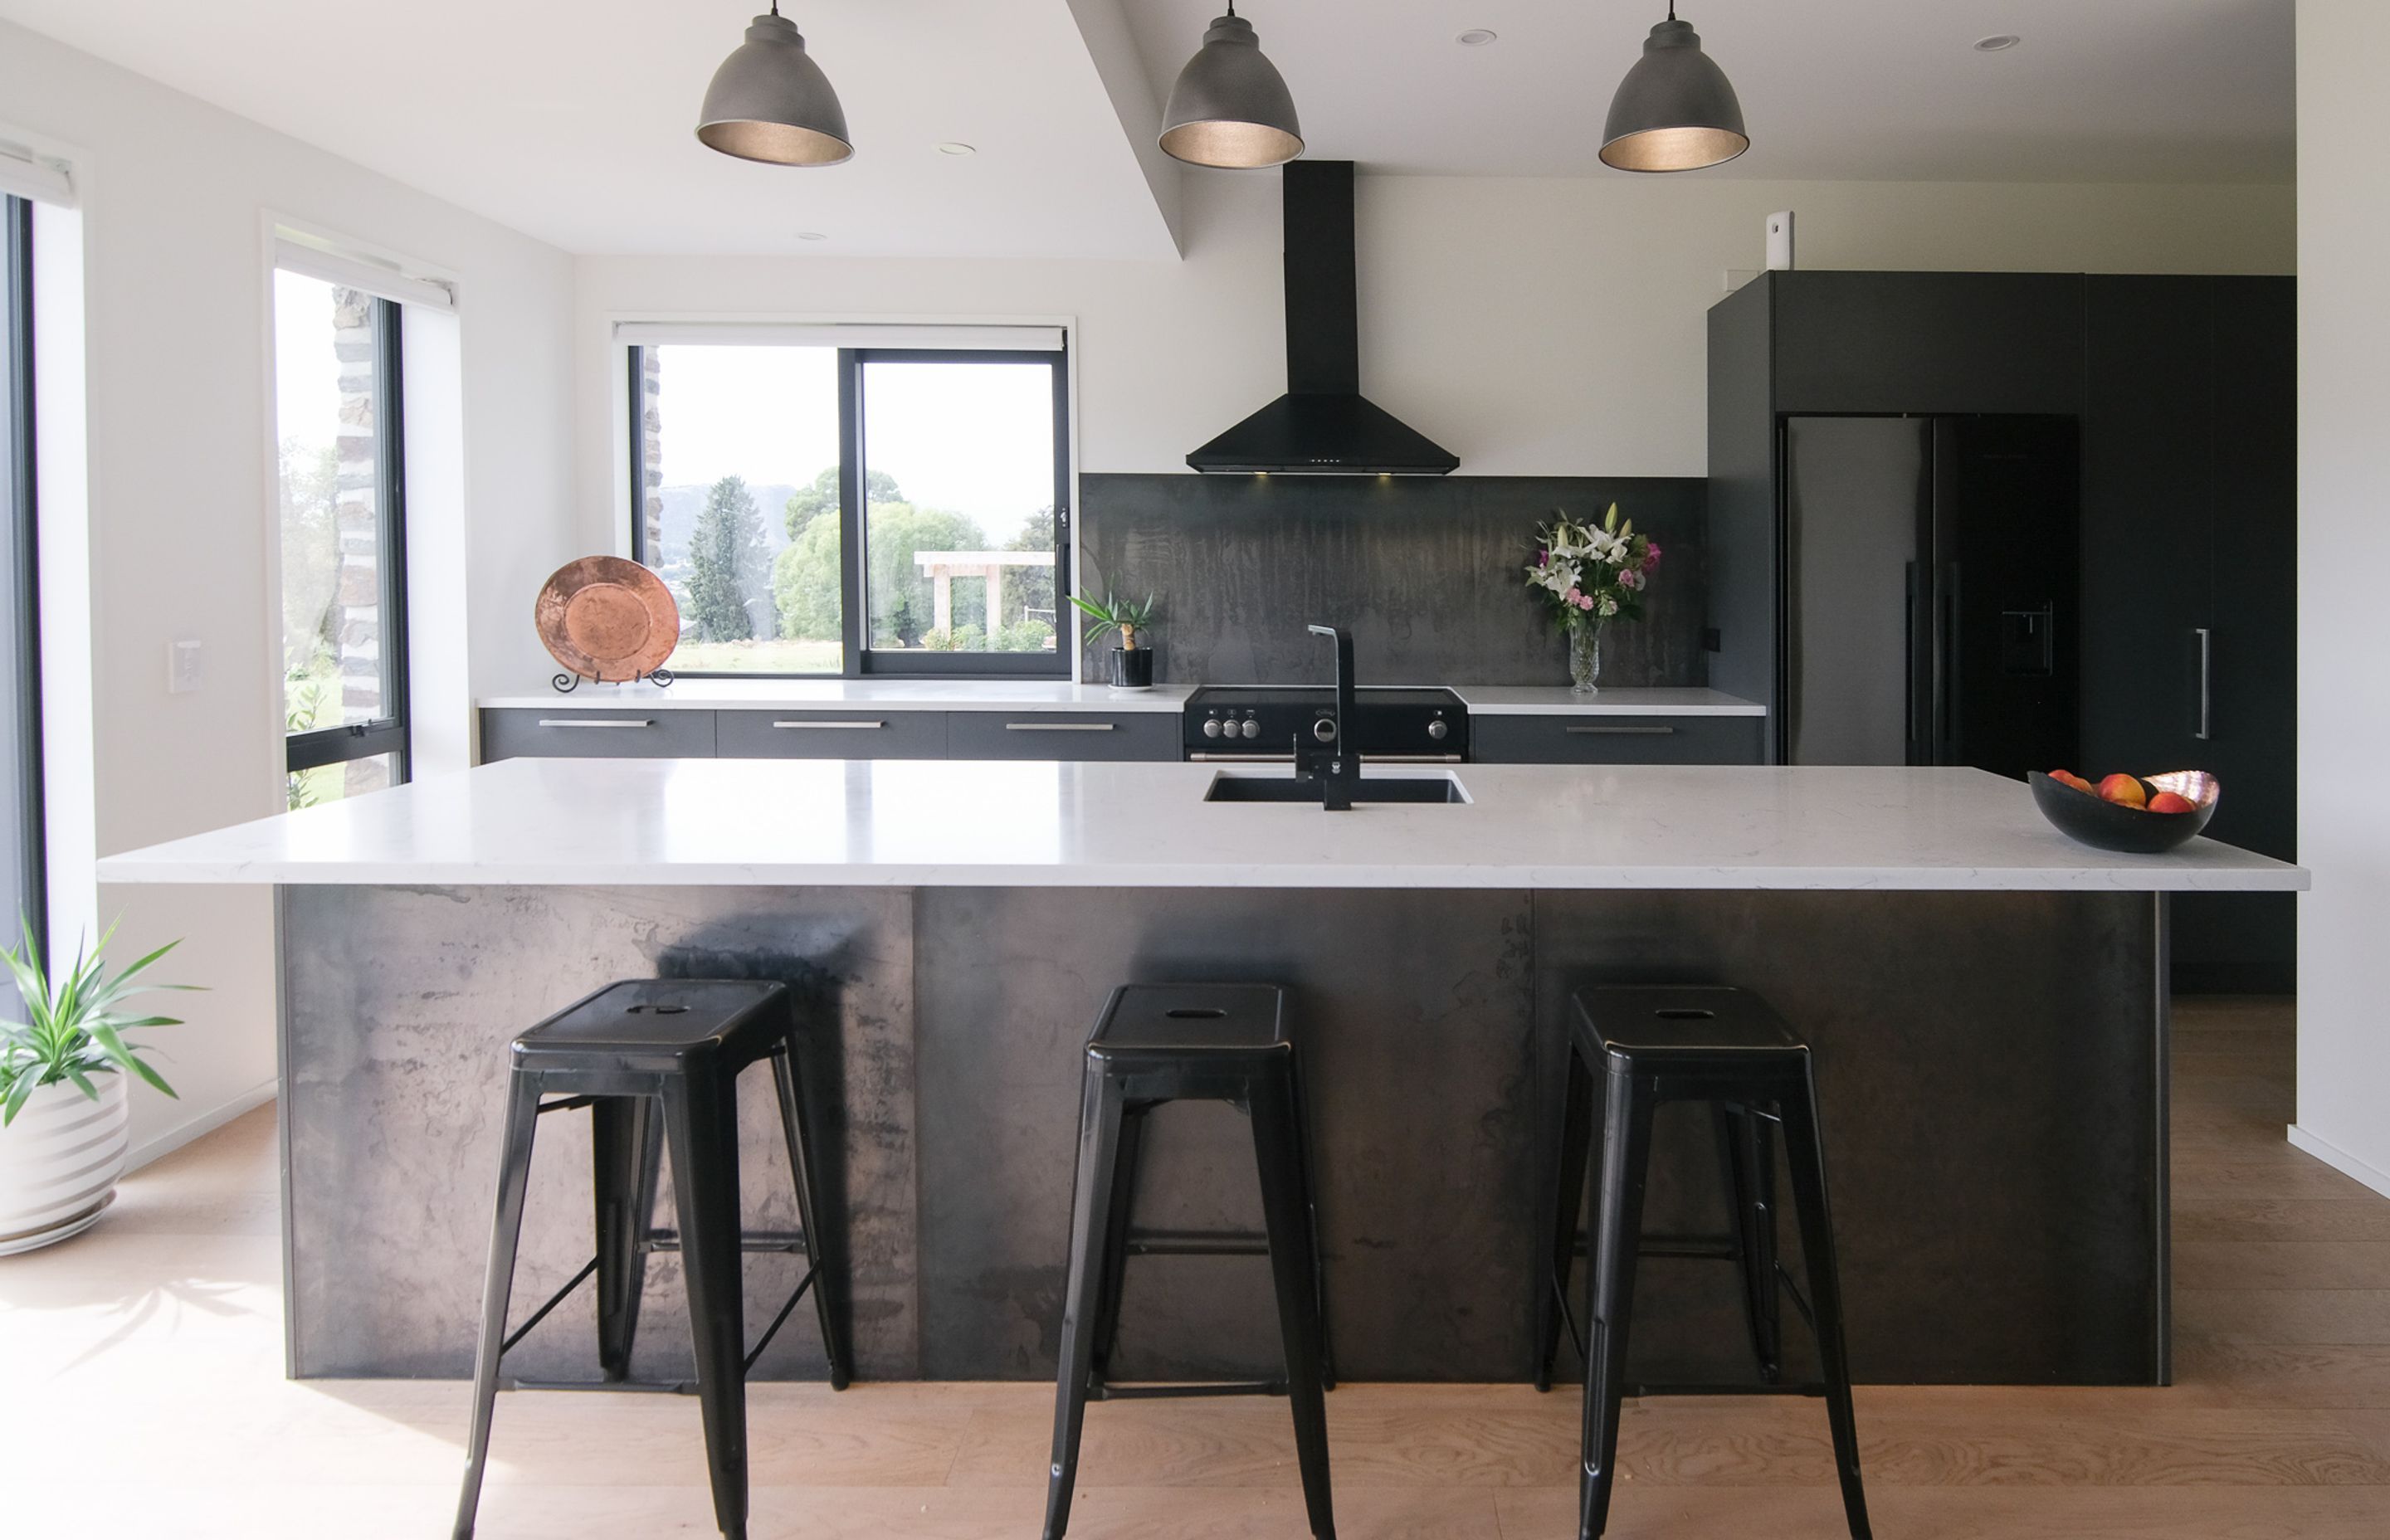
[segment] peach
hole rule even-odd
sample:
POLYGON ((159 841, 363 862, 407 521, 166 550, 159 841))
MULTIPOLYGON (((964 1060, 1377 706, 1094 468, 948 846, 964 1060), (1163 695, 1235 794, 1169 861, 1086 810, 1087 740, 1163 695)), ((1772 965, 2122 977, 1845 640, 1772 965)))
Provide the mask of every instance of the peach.
POLYGON ((2110 802, 2137 808, 2143 807, 2147 800, 2147 792, 2142 783, 2135 776, 2121 772, 2104 776, 2098 784, 2096 794, 2110 802))
POLYGON ((2087 779, 2064 769, 2057 769, 2049 772, 2048 778, 2086 793, 2094 793, 2093 784, 2087 779))
POLYGON ((2196 811, 2196 803, 2172 791, 2161 791, 2150 799, 2147 804, 2147 810, 2154 813, 2170 814, 2183 814, 2196 811))

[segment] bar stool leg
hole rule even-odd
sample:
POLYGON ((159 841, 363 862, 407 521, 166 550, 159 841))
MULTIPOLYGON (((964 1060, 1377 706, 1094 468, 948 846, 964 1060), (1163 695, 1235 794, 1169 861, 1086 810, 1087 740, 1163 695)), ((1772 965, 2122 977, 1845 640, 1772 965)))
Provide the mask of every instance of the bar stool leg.
POLYGON ((1764 1122, 1741 1104, 1719 1101, 1712 1104, 1731 1199, 1740 1273, 1743 1288, 1746 1321, 1761 1381, 1773 1386, 1781 1379, 1780 1300, 1777 1277, 1778 1255, 1771 1135, 1764 1122))
POLYGON ((1072 1238, 1058 1372, 1056 1413, 1044 1540, 1061 1540, 1070 1519, 1083 1422, 1094 1359, 1095 1329, 1101 1312, 1102 1264, 1108 1252, 1124 1103, 1118 1085, 1092 1066, 1085 1076, 1079 1147, 1073 1187, 1072 1238))
POLYGON ((650 1097, 607 1097, 591 1104, 595 1207, 598 1356, 604 1380, 620 1382, 628 1377, 644 1286, 647 1255, 642 1246, 651 1223, 653 1193, 649 1161, 650 1097))
POLYGON ((1334 1540, 1324 1393, 1324 1343, 1319 1316, 1320 1278, 1308 1192, 1304 1186, 1303 1132, 1292 1079, 1257 1083, 1252 1097, 1251 1114, 1271 1266, 1280 1315, 1291 1406, 1310 1528, 1317 1540, 1334 1540))
POLYGON ((1587 1354, 1580 1483, 1581 1509, 1580 1540, 1595 1540, 1605 1529, 1615 1474, 1616 1449, 1651 1138, 1652 1101, 1631 1075, 1606 1072, 1602 1149, 1587 1304, 1587 1354))
POLYGON ((484 1473, 511 1286, 515 1268, 541 1092, 541 1081, 535 1073, 516 1071, 510 1073, 502 1144, 501 1164, 485 1281, 465 1474, 454 1532, 455 1540, 471 1540, 484 1473))
POLYGON ((1565 1297, 1574 1261, 1579 1215, 1584 1204, 1586 1172, 1590 1136, 1590 1077, 1573 1046, 1569 1046, 1557 1157, 1550 1164, 1555 1174, 1551 1223, 1538 1233, 1535 1277, 1536 1289, 1535 1385, 1537 1392, 1548 1392, 1561 1331, 1565 1297))
POLYGON ((698 1384, 717 1526, 726 1540, 744 1540, 748 1506, 748 1469, 744 1388, 743 1299, 735 1084, 708 1068, 666 1078, 662 1111, 671 1151, 698 1384))
POLYGON ((1149 1108, 1124 1108, 1121 1118, 1110 1191, 1109 1214, 1102 1278, 1097 1301, 1097 1317, 1090 1358, 1092 1385, 1101 1385, 1110 1375, 1111 1354, 1117 1344, 1134 1193, 1149 1108))
POLYGON ((1862 1484, 1850 1375, 1843 1329, 1843 1314, 1813 1078, 1809 1077, 1800 1092, 1779 1105, 1787 1146, 1787 1161, 1806 1264, 1818 1350, 1827 1388, 1825 1395, 1849 1532, 1854 1540, 1871 1540, 1862 1484))
POLYGON ((820 1227, 821 1206, 816 1187, 817 1159, 807 1124, 800 1111, 792 1050, 785 1047, 772 1055, 771 1065, 786 1149, 790 1163, 823 1344, 828 1362, 829 1384, 834 1391, 843 1391, 851 1382, 852 1356, 836 1321, 836 1311, 829 1293, 832 1280, 845 1277, 842 1254, 820 1227))
POLYGON ((1317 1169, 1313 1134, 1315 1126, 1304 1076, 1299 1058, 1292 1067, 1293 1098, 1302 1163, 1303 1191, 1305 1196, 1317 1290, 1316 1307, 1320 1346, 1321 1384, 1324 1391, 1334 1391, 1336 1382, 1330 1318, 1325 1292, 1324 1250, 1319 1242, 1317 1169))

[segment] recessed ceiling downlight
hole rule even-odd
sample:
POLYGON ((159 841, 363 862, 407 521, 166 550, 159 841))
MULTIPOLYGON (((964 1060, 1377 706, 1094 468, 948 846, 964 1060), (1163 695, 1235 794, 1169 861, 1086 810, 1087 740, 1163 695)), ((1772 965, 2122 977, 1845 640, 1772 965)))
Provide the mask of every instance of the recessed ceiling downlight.
POLYGON ((1457 35, 1456 42, 1461 45, 1471 47, 1482 47, 1498 41, 1498 33, 1490 30, 1479 28, 1467 30, 1457 35))
POLYGON ((2018 45, 2022 40, 2018 34, 1994 34, 1978 40, 1972 45, 1975 51, 1990 53, 2009 50, 2018 45))
POLYGON ((970 144, 957 141, 950 141, 938 144, 936 148, 939 153, 951 157, 969 157, 976 154, 976 148, 970 144))
POLYGON ((816 231, 801 231, 796 233, 796 238, 803 241, 814 242, 825 240, 827 237, 824 233, 816 231))

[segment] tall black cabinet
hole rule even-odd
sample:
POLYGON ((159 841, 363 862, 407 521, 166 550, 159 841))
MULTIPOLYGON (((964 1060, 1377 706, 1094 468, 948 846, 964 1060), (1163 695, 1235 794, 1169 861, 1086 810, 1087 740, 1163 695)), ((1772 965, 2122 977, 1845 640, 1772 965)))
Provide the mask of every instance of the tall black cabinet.
MULTIPOLYGON (((1819 272, 1767 274, 1712 308, 1709 329, 1710 547, 1715 687, 1767 701, 1781 725, 1785 697, 1785 420, 1803 415, 2044 414, 2072 417, 2081 424, 2081 772, 2208 768, 2226 789, 2210 834, 2285 860, 2295 856, 2295 470, 2294 280, 2280 277, 1819 272)), ((2285 991, 2293 985, 2294 911, 2291 895, 2186 895, 2175 900, 2177 986, 2200 991, 2285 991)))

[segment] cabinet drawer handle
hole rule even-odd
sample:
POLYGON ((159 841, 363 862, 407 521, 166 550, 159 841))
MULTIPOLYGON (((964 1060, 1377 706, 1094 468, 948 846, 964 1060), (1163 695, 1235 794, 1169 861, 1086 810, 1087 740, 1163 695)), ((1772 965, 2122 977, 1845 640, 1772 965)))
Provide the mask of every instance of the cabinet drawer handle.
POLYGON ((1108 732, 1115 730, 1116 725, 1111 723, 1006 723, 1006 730, 1016 732, 1108 732))
POLYGON ((1669 725, 1569 725, 1564 730, 1567 734, 1597 736, 1672 736, 1677 729, 1669 725))
POLYGON ((656 725, 652 719, 624 720, 540 719, 536 725, 542 728, 583 730, 589 729, 642 729, 651 727, 656 725))
POLYGON ((775 720, 771 725, 777 729, 863 730, 882 729, 888 725, 884 720, 775 720))

